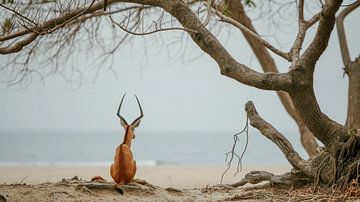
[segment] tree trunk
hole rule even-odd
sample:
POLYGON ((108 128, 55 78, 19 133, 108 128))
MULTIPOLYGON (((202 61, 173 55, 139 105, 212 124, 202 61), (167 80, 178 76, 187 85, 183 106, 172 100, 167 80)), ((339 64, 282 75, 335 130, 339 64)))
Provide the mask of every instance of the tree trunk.
POLYGON ((349 79, 348 98, 348 109, 347 114, 346 127, 350 129, 360 129, 360 56, 353 62, 349 63, 345 70, 347 73, 349 79))
MULTIPOLYGON (((295 108, 289 94, 283 91, 277 91, 278 96, 285 109, 292 118, 294 119, 298 126, 300 133, 301 138, 301 142, 303 146, 307 152, 310 157, 316 154, 318 150, 316 149, 319 147, 316 141, 316 139, 312 132, 308 129, 306 125, 295 108)), ((249 44, 261 66, 264 72, 278 72, 278 69, 273 59, 264 45, 260 43, 250 35, 245 32, 241 30, 245 38, 249 44)), ((255 28, 252 24, 251 20, 247 15, 240 1, 231 1, 227 0, 224 2, 226 5, 226 8, 229 12, 229 16, 242 24, 255 33, 257 33, 255 28)), ((225 7, 224 5, 220 7, 225 7)))
POLYGON ((348 97, 348 105, 347 118, 345 126, 350 129, 360 129, 360 56, 353 61, 351 59, 348 46, 344 25, 344 21, 347 15, 348 15, 360 6, 360 1, 358 1, 353 4, 347 7, 340 13, 336 19, 336 24, 341 55, 345 68, 345 72, 348 76, 349 80, 348 97))

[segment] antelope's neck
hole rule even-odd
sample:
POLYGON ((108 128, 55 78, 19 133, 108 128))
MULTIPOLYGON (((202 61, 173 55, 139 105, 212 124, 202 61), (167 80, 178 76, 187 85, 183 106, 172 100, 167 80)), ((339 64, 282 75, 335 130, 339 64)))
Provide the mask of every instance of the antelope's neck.
POLYGON ((132 131, 130 126, 127 126, 125 132, 123 143, 124 144, 128 145, 130 149, 131 146, 131 144, 133 137, 133 131, 132 131))

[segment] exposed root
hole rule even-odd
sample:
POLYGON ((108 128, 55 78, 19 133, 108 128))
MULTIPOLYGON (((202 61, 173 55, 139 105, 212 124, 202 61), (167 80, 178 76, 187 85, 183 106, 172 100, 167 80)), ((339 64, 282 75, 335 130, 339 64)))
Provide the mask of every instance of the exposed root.
POLYGON ((360 183, 359 179, 360 171, 360 150, 359 152, 360 144, 360 134, 358 133, 354 133, 350 132, 349 136, 350 136, 348 140, 342 145, 341 149, 337 158, 337 173, 338 185, 344 188, 345 187, 351 182, 355 179, 358 183, 360 183))
POLYGON ((349 186, 347 188, 344 193, 345 197, 353 197, 360 198, 360 185, 358 181, 354 179, 353 179, 349 186))
POLYGON ((254 200, 269 201, 273 199, 273 198, 270 193, 261 193, 257 192, 255 193, 251 192, 247 192, 247 193, 239 195, 236 195, 232 197, 226 198, 225 201, 231 201, 248 200, 252 199, 254 200))
MULTIPOLYGON (((251 171, 250 173, 246 174, 244 178, 240 181, 232 184, 229 184, 229 186, 236 187, 244 186, 246 184, 258 184, 262 182, 268 182, 270 183, 264 186, 270 186, 283 187, 287 188, 290 187, 294 187, 303 186, 311 182, 310 179, 306 178, 301 172, 297 172, 293 170, 292 172, 288 172, 280 175, 275 175, 269 172, 265 171, 251 171)), ((255 188, 256 189, 258 187, 253 187, 249 189, 255 188)), ((261 188, 265 188, 263 187, 260 186, 261 188)))
POLYGON ((328 186, 334 183, 335 182, 336 172, 336 162, 332 155, 328 152, 324 150, 319 153, 310 160, 310 162, 311 166, 314 171, 314 181, 315 185, 317 185, 324 184, 328 186))
MULTIPOLYGON (((229 185, 235 187, 243 186, 246 184, 257 184, 261 182, 269 182, 269 186, 284 186, 289 187, 289 185, 296 187, 303 186, 313 182, 315 186, 319 185, 334 186, 338 188, 347 189, 350 182, 360 183, 360 154, 359 150, 360 146, 360 132, 349 132, 348 136, 343 138, 346 142, 341 143, 335 148, 331 148, 338 151, 330 151, 326 148, 308 160, 303 160, 300 156, 294 149, 289 141, 269 123, 264 120, 257 112, 253 103, 250 101, 246 103, 245 108, 251 126, 257 129, 267 138, 277 145, 283 153, 288 161, 293 167, 292 171, 281 175, 277 175, 264 171, 254 171, 247 174, 244 179, 236 183, 229 185)), ((233 147, 231 159, 235 156, 242 160, 238 155, 234 154, 234 145, 233 147)), ((235 145, 237 140, 235 139, 235 145)))
POLYGON ((272 188, 257 190, 252 189, 241 194, 237 194, 234 196, 223 199, 226 201, 254 200, 259 201, 304 201, 308 202, 319 201, 355 201, 359 199, 360 195, 360 189, 358 184, 355 184, 345 191, 340 189, 334 188, 327 188, 315 186, 305 186, 301 188, 295 189, 286 189, 272 188))
POLYGON ((268 183, 256 185, 249 187, 244 187, 243 190, 246 191, 250 191, 262 189, 266 189, 271 187, 271 183, 268 182, 268 183))

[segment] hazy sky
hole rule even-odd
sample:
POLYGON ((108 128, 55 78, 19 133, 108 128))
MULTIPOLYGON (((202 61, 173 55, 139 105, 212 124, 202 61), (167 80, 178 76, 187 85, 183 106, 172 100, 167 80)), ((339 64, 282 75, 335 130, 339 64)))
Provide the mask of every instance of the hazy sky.
MULTIPOLYGON (((241 129, 245 121, 244 105, 249 100, 254 101, 259 113, 281 131, 297 131, 295 124, 285 112, 278 98, 274 92, 260 90, 243 85, 226 77, 220 75, 219 68, 211 58, 205 55, 193 61, 188 61, 203 53, 189 39, 187 45, 187 53, 184 57, 185 63, 181 60, 174 62, 168 58, 167 50, 159 51, 160 43, 154 41, 147 43, 147 63, 145 67, 141 65, 145 60, 140 52, 144 51, 144 38, 135 38, 132 47, 127 46, 115 53, 114 69, 118 72, 117 79, 111 71, 103 71, 93 85, 92 80, 93 70, 89 70, 87 80, 80 88, 74 89, 69 88, 64 80, 56 76, 46 78, 45 84, 34 83, 24 89, 17 87, 8 87, 2 83, 0 87, 0 129, 77 130, 114 130, 120 128, 118 119, 115 115, 121 97, 125 92, 129 93, 123 105, 123 114, 130 121, 139 114, 133 94, 137 94, 142 104, 145 115, 139 129, 144 130, 216 130, 237 131, 241 129)), ((315 75, 315 91, 322 110, 332 118, 343 123, 346 115, 347 95, 347 77, 343 78, 343 66, 340 55, 339 45, 336 39, 337 35, 334 31, 328 48, 318 63, 315 75)), ((222 42, 234 57, 242 63, 249 64, 259 70, 259 66, 256 62, 251 51, 238 30, 232 28, 228 37, 225 30, 220 37, 222 42)), ((360 28, 359 24, 360 12, 359 9, 346 19, 346 27, 352 58, 360 52, 360 28)), ((280 33, 278 39, 285 50, 289 47, 295 35, 296 29, 288 33, 280 33)), ((181 48, 184 44, 178 44, 170 48, 169 52, 172 56, 182 54, 181 48)), ((282 71, 287 71, 288 64, 279 58, 275 57, 277 63, 282 71)), ((172 32, 162 33, 163 39, 171 41, 177 34, 172 32)), ((265 34, 266 29, 258 28, 265 34)), ((0 56, 0 62, 4 60, 4 56, 0 56)), ((263 25, 258 21, 258 27, 263 25)), ((269 41, 276 42, 271 37, 269 41)))

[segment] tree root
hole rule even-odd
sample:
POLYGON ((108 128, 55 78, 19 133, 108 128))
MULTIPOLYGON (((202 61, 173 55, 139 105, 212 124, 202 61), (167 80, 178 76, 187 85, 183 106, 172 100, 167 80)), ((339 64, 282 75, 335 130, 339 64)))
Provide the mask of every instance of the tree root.
POLYGON ((304 176, 302 172, 297 172, 293 170, 292 172, 288 172, 280 175, 276 175, 266 171, 251 171, 250 173, 246 174, 244 178, 238 182, 231 184, 229 184, 229 186, 236 187, 244 186, 246 184, 258 184, 262 182, 269 182, 268 184, 260 185, 252 187, 245 189, 258 189, 259 187, 262 188, 265 186, 269 187, 270 186, 275 186, 280 188, 297 187, 303 186, 310 183, 311 181, 310 179, 305 176, 304 176))
POLYGON ((249 200, 253 199, 253 200, 270 201, 273 197, 272 198, 271 194, 265 193, 261 193, 255 192, 257 193, 250 192, 248 192, 240 195, 236 195, 232 197, 227 198, 223 201, 236 201, 249 200))
POLYGON ((360 144, 360 133, 352 132, 350 132, 349 137, 349 138, 341 147, 341 148, 338 153, 339 154, 337 158, 337 175, 338 183, 341 187, 346 188, 348 184, 354 180, 358 183, 360 183, 360 150, 359 152, 360 144))
MULTIPOLYGON (((338 148, 330 148, 331 151, 325 148, 309 160, 303 160, 293 148, 289 141, 269 123, 260 117, 255 108, 254 104, 251 101, 246 103, 245 109, 251 125, 260 131, 262 135, 269 139, 279 147, 288 161, 298 173, 301 173, 302 179, 307 179, 306 181, 314 182, 316 186, 320 184, 329 186, 336 184, 337 187, 347 188, 350 182, 354 180, 358 183, 360 183, 360 154, 359 150, 360 146, 360 132, 351 130, 343 143, 340 142, 338 148)), ((292 178, 288 174, 278 175, 274 175, 263 171, 260 173, 258 171, 247 174, 249 175, 239 182, 239 184, 249 183, 253 184, 258 182, 255 180, 262 181, 269 181, 271 184, 298 183, 298 174, 294 175, 291 171, 292 178)))
POLYGON ((257 112, 253 103, 250 101, 246 103, 245 108, 251 126, 259 130, 261 134, 277 145, 293 168, 291 172, 285 173, 281 175, 277 175, 264 171, 253 171, 249 173, 240 181, 228 186, 237 187, 247 184, 257 184, 261 182, 269 182, 270 186, 288 186, 296 187, 303 186, 310 183, 317 185, 336 186, 347 190, 349 183, 353 182, 360 183, 360 154, 359 150, 360 146, 360 132, 349 132, 348 136, 344 135, 345 142, 340 142, 337 148, 325 148, 308 160, 303 160, 295 150, 287 139, 269 123, 264 120, 257 112))
POLYGON ((244 178, 238 182, 233 184, 229 184, 230 186, 237 187, 242 186, 249 183, 252 184, 257 184, 264 181, 267 181, 274 184, 279 184, 290 185, 291 183, 291 181, 289 181, 288 173, 286 173, 282 175, 275 175, 266 171, 252 171, 244 176, 246 177, 244 178))

